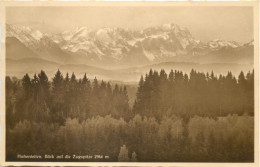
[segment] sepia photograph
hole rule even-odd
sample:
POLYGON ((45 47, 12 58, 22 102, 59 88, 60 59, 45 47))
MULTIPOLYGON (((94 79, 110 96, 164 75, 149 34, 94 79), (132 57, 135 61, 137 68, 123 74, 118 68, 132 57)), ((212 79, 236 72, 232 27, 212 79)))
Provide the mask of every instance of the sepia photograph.
POLYGON ((140 5, 92 5, 88 6, 62 5, 24 6, 7 5, 4 9, 4 25, 1 24, 4 53, 3 57, 4 67, 4 94, 1 94, 1 102, 4 98, 4 128, 1 132, 4 137, 4 162, 85 162, 110 162, 143 163, 249 163, 254 165, 258 160, 256 147, 258 136, 255 129, 258 124, 258 93, 258 54, 254 47, 258 45, 258 32, 255 28, 259 23, 255 14, 256 8, 252 5, 184 5, 178 6, 161 3, 161 5, 146 5, 150 2, 145 2, 140 5))

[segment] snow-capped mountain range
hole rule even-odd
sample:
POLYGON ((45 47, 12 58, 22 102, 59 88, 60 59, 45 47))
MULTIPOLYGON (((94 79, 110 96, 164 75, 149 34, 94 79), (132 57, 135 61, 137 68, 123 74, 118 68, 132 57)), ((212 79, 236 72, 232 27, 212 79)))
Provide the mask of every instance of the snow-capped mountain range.
POLYGON ((187 28, 181 27, 175 24, 165 24, 160 26, 147 28, 142 30, 133 30, 118 28, 110 28, 90 29, 86 27, 78 27, 74 30, 62 32, 57 34, 51 34, 43 33, 38 30, 34 30, 29 27, 13 25, 6 25, 6 37, 13 40, 8 42, 9 48, 13 46, 12 54, 7 54, 7 58, 14 59, 18 59, 14 55, 16 49, 19 55, 19 50, 14 43, 19 43, 19 48, 24 47, 35 57, 35 55, 42 59, 67 64, 78 64, 76 63, 99 66, 109 66, 113 65, 118 66, 133 66, 172 61, 195 61, 197 56, 206 56, 212 53, 218 53, 218 51, 227 50, 231 50, 231 51, 246 47, 252 46, 252 44, 240 44, 234 41, 226 41, 217 39, 206 43, 194 38, 187 28))

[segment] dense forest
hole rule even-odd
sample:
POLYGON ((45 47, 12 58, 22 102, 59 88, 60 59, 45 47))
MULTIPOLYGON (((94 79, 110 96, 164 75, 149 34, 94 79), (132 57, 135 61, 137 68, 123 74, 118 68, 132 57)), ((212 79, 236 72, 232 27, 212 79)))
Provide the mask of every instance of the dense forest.
POLYGON ((32 78, 26 73, 22 79, 6 77, 6 160, 22 160, 17 158, 17 154, 38 154, 43 155, 47 154, 94 155, 110 156, 108 159, 89 160, 85 159, 70 159, 66 161, 105 161, 180 162, 253 162, 254 156, 254 71, 245 74, 241 72, 237 79, 230 71, 227 75, 218 75, 203 73, 192 70, 189 75, 179 71, 171 71, 168 75, 163 69, 159 72, 151 70, 145 75, 141 77, 133 106, 129 105, 129 99, 126 85, 113 84, 96 78, 91 82, 85 73, 84 78, 77 79, 74 73, 64 75, 58 70, 53 78, 49 79, 45 72, 41 71, 38 75, 35 74, 32 78))
POLYGON ((189 119, 190 117, 195 115, 212 117, 214 118, 222 116, 226 116, 229 114, 236 114, 240 115, 247 113, 252 116, 254 112, 254 72, 249 72, 245 75, 242 71, 237 80, 230 71, 226 76, 220 75, 219 77, 215 76, 213 72, 211 74, 198 72, 191 70, 190 75, 184 74, 180 71, 171 71, 168 76, 163 69, 159 72, 150 70, 149 74, 146 75, 145 78, 141 77, 135 104, 133 111, 136 114, 140 114, 147 117, 153 116, 159 120, 164 116, 177 115, 189 119))

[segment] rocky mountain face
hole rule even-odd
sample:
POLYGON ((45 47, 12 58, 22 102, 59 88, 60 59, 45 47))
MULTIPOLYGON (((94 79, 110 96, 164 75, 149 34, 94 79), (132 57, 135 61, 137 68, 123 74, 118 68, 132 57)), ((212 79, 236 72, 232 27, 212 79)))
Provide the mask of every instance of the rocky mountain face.
MULTIPOLYGON (((7 56, 7 58, 13 58, 14 45, 18 45, 17 41, 21 43, 25 47, 40 58, 51 61, 67 64, 79 64, 93 65, 101 67, 109 67, 113 66, 120 67, 127 67, 173 61, 176 62, 196 62, 198 57, 200 61, 204 62, 216 63, 214 60, 210 61, 210 57, 212 54, 216 55, 216 52, 227 52, 230 54, 222 53, 220 54, 230 56, 234 50, 249 47, 254 48, 250 45, 243 44, 242 45, 234 41, 226 41, 217 39, 206 43, 204 43, 194 38, 188 29, 179 26, 175 24, 165 24, 160 26, 147 28, 143 30, 135 31, 127 29, 117 28, 110 28, 90 29, 86 27, 79 27, 73 30, 64 32, 57 34, 46 34, 28 27, 11 25, 6 25, 7 35, 7 42, 9 42, 9 47, 13 47, 12 54, 7 56)), ((252 55, 243 55, 248 59, 252 58, 252 55)), ((243 57, 243 63, 251 63, 253 61, 247 61, 245 62, 243 57)), ((18 54, 22 52, 17 49, 18 54)), ((237 62, 237 61, 238 60, 231 60, 237 62)), ((217 61, 218 63, 221 59, 217 61)))
POLYGON ((181 29, 178 25, 170 24, 157 27, 148 28, 141 31, 133 31, 125 29, 115 28, 103 28, 96 30, 91 30, 85 27, 78 28, 75 30, 62 33, 55 36, 56 42, 60 45, 62 49, 74 54, 87 57, 89 61, 98 62, 103 62, 108 63, 110 62, 124 64, 146 64, 150 62, 157 62, 169 59, 179 55, 187 54, 193 47, 196 47, 201 42, 193 38, 187 29, 181 29))

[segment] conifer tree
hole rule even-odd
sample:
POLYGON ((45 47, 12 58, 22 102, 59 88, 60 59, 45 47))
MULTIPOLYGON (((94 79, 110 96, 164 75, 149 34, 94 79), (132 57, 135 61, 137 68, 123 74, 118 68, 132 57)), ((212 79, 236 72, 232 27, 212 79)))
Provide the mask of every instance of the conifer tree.
POLYGON ((26 73, 27 74, 23 77, 22 81, 22 85, 24 89, 25 93, 27 97, 31 95, 32 85, 31 80, 28 74, 26 73))
POLYGON ((118 158, 118 162, 129 162, 128 151, 128 150, 124 144, 120 149, 119 155, 118 158))

